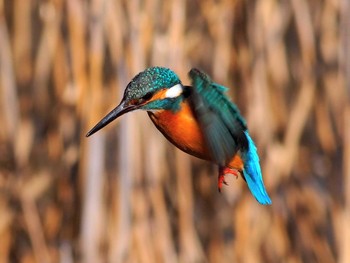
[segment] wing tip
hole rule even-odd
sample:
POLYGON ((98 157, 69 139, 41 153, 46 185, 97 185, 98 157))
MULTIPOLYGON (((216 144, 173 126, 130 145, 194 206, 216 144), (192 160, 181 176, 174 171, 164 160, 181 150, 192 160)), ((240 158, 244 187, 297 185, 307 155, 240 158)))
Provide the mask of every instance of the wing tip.
POLYGON ((210 78, 206 73, 202 71, 197 68, 193 68, 189 71, 188 75, 194 80, 195 80, 197 76, 198 77, 204 79, 206 81, 210 82, 210 83, 212 82, 210 78))

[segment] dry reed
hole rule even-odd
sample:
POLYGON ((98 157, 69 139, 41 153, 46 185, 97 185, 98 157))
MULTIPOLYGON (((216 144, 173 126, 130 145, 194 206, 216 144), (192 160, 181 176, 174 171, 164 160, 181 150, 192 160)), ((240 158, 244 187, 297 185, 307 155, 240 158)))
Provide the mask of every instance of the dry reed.
POLYGON ((0 0, 0 143, 0 262, 310 262, 350 262, 350 24, 350 6, 347 0, 242 1, 238 0, 173 1, 101 0, 54 0, 40 1, 0 0), (192 66, 206 70, 215 81, 230 87, 230 93, 246 117, 252 134, 258 145, 265 179, 273 204, 268 207, 258 205, 241 180, 230 180, 222 195, 216 189, 216 170, 208 164, 184 154, 172 146, 156 131, 144 113, 131 113, 91 138, 84 138, 85 132, 119 101, 124 88, 132 76, 150 65, 167 66, 176 71, 184 82, 188 82, 187 73, 192 66))

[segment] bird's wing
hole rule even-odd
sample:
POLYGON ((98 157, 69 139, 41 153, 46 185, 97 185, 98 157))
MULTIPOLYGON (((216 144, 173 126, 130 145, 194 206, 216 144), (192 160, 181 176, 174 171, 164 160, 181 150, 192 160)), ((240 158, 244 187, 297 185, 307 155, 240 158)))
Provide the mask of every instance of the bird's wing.
POLYGON ((244 132, 247 128, 244 120, 234 103, 229 100, 225 93, 226 88, 222 86, 212 82, 210 78, 204 73, 196 69, 193 69, 188 73, 192 81, 191 95, 189 97, 193 111, 198 119, 206 140, 207 146, 210 150, 212 159, 217 163, 222 166, 228 163, 237 152, 239 150, 247 147, 248 143, 244 132))

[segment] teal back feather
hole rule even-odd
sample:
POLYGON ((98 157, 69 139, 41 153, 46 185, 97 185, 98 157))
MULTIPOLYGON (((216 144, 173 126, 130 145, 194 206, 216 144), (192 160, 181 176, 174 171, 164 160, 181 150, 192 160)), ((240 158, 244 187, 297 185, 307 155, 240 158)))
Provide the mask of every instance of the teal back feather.
POLYGON ((225 93, 228 91, 228 88, 213 82, 207 74, 196 69, 192 69, 189 74, 192 79, 192 83, 198 93, 204 98, 204 102, 213 110, 220 114, 224 120, 224 121, 228 121, 227 125, 233 126, 237 126, 243 130, 247 129, 245 120, 241 115, 239 110, 237 107, 229 98, 225 93), (232 122, 232 118, 234 118, 234 122, 232 122))
POLYGON ((204 133, 207 144, 210 151, 212 160, 218 164, 224 166, 231 161, 232 157, 241 149, 246 149, 248 146, 247 139, 243 131, 247 130, 245 120, 244 120, 235 104, 226 96, 225 92, 227 88, 213 82, 208 75, 196 69, 193 69, 188 73, 192 80, 192 90, 191 95, 189 98, 192 104, 192 107, 204 133))
POLYGON ((256 146, 251 138, 248 133, 248 131, 245 131, 245 134, 248 140, 248 150, 242 154, 244 161, 244 176, 247 183, 249 189, 253 195, 259 203, 267 205, 267 204, 271 204, 271 200, 267 193, 263 182, 261 168, 260 169, 259 158, 256 146))

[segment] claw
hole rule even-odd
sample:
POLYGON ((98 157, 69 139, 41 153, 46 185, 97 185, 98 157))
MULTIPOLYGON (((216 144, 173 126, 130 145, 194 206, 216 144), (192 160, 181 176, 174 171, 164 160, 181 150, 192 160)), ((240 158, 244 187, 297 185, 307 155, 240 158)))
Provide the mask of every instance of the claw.
POLYGON ((218 191, 221 192, 221 189, 223 184, 227 185, 226 180, 225 182, 224 174, 219 173, 218 180, 218 191))
POLYGON ((241 173, 238 170, 227 167, 219 167, 218 184, 218 191, 221 192, 221 189, 223 184, 228 185, 228 184, 225 180, 225 175, 228 174, 233 174, 238 180, 238 173, 241 173))

